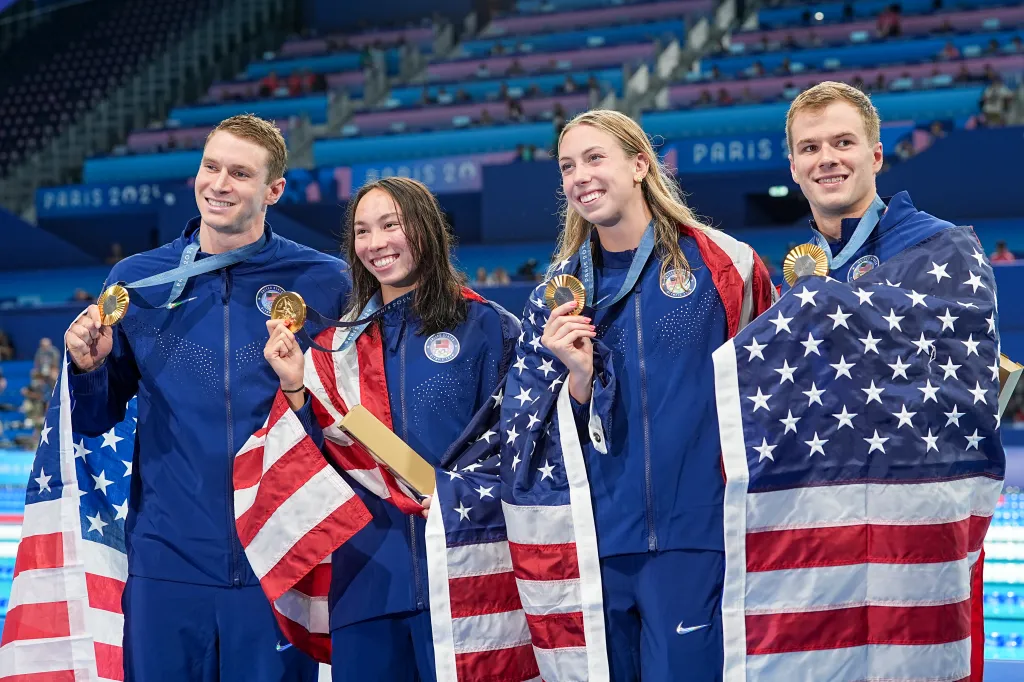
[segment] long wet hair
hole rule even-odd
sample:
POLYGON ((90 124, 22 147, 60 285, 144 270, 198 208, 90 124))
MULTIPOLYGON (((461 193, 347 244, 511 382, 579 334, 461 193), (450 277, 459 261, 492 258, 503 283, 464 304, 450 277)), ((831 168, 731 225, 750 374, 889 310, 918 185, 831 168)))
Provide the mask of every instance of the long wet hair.
MULTIPOLYGON (((559 134, 559 145, 569 131, 581 125, 589 125, 608 133, 616 139, 627 158, 634 159, 642 152, 649 159, 649 169, 641 181, 643 197, 654 219, 655 229, 656 253, 662 261, 662 274, 670 269, 689 270, 689 264, 679 244, 679 225, 705 231, 713 229, 701 221, 685 203, 678 185, 673 177, 660 162, 651 142, 638 123, 624 114, 613 110, 592 110, 576 115, 559 134)), ((572 257, 586 240, 591 238, 594 226, 573 209, 566 196, 562 204, 563 229, 559 237, 553 264, 572 257)))
POLYGON ((468 307, 462 291, 464 276, 456 270, 452 262, 451 252, 454 239, 451 228, 436 198, 424 184, 412 179, 401 177, 390 177, 377 180, 362 186, 347 206, 346 229, 343 247, 350 265, 353 285, 346 308, 346 313, 359 313, 380 288, 378 280, 363 264, 356 255, 354 226, 356 209, 361 199, 374 188, 386 192, 394 202, 401 217, 401 222, 416 268, 417 286, 413 293, 412 309, 422 322, 420 333, 430 334, 453 329, 466 319, 468 307))

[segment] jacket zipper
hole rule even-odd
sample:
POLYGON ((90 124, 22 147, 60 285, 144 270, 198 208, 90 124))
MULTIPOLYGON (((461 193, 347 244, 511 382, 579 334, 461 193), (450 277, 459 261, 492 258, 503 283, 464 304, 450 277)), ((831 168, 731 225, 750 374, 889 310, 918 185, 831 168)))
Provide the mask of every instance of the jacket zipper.
POLYGON ((645 494, 646 516, 648 535, 648 551, 657 551, 657 539, 654 524, 652 479, 650 445, 650 436, 645 359, 642 329, 641 306, 641 289, 637 287, 634 294, 635 300, 635 319, 637 335, 641 388, 641 401, 644 444, 645 494))
POLYGON ((222 273, 222 291, 224 338, 224 385, 226 412, 228 471, 227 481, 228 485, 228 491, 227 504, 230 541, 232 549, 231 564, 232 584, 238 587, 241 583, 241 578, 239 566, 239 542, 235 528, 235 520, 233 478, 234 449, 233 440, 233 419, 230 386, 230 319, 229 315, 230 287, 230 276, 226 268, 222 273))
MULTIPOLYGON (((414 579, 416 606, 417 610, 425 608, 422 590, 418 553, 417 531, 415 521, 415 517, 410 515, 408 521, 414 579)), ((408 422, 406 404, 406 352, 408 327, 403 332, 400 354, 400 397, 402 417, 402 439, 408 443, 408 422)))

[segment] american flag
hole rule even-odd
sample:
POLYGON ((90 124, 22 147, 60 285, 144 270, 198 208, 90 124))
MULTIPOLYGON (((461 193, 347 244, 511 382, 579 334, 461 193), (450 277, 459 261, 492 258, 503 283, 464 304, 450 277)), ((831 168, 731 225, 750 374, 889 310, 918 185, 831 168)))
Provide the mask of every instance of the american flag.
POLYGON ((727 482, 725 502, 726 574, 723 608, 726 681, 980 680, 980 658, 972 669, 972 653, 982 645, 978 605, 983 540, 1001 488, 1005 462, 998 429, 998 327, 993 274, 970 227, 946 229, 849 284, 826 278, 804 278, 777 304, 715 353, 716 393, 727 482))
MULTIPOLYGON (((543 680, 550 682, 609 679, 597 539, 586 465, 567 386, 565 368, 540 342, 548 316, 541 284, 532 294, 522 320, 523 330, 504 387, 474 419, 460 443, 452 448, 458 456, 450 472, 440 474, 427 526, 430 598, 438 680, 543 680)), ((731 335, 771 303, 773 291, 766 272, 750 248, 722 234, 685 230, 697 243, 725 307, 731 335)), ((615 390, 608 349, 598 342, 595 362, 608 368, 605 382, 594 395, 615 390)), ((557 273, 576 271, 578 258, 559 263, 557 273)))
POLYGON ((127 576, 125 532, 137 410, 134 398, 128 405, 125 420, 100 437, 92 438, 71 431, 72 396, 67 379, 69 369, 66 359, 48 409, 27 488, 22 537, 17 554, 8 613, 0 644, 0 680, 44 682, 123 680, 122 647, 123 623, 121 598, 127 576))

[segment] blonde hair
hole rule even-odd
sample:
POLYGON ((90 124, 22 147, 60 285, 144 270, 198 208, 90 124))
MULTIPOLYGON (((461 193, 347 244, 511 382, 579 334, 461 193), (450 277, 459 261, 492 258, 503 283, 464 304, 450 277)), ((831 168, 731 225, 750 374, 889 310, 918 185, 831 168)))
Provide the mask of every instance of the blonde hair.
MULTIPOLYGON (((558 139, 558 146, 570 130, 581 125, 588 125, 613 135, 628 158, 632 159, 643 153, 650 162, 649 169, 641 181, 641 188, 645 202, 652 213, 655 229, 656 250, 662 261, 662 273, 672 269, 689 269, 689 264, 679 244, 679 225, 706 231, 713 229, 700 221, 686 204, 676 181, 660 162, 651 142, 638 123, 624 114, 613 110, 591 110, 578 115, 566 124, 558 139)), ((552 263, 571 258, 592 234, 593 224, 583 218, 570 204, 566 196, 562 207, 563 227, 552 263)))
POLYGON ((826 81, 813 86, 796 97, 791 104, 786 117, 786 129, 787 145, 791 152, 793 148, 792 129, 793 122, 797 114, 807 111, 819 111, 836 102, 846 102, 855 108, 863 121, 869 144, 873 146, 880 141, 881 120, 877 110, 867 95, 857 88, 842 82, 826 81))
POLYGON ((268 172, 267 183, 271 183, 283 177, 287 162, 287 149, 285 141, 281 132, 274 122, 263 119, 251 114, 244 114, 231 117, 222 121, 209 133, 204 144, 209 142, 215 133, 222 131, 227 132, 242 139, 250 141, 267 150, 268 154, 267 167, 268 172))

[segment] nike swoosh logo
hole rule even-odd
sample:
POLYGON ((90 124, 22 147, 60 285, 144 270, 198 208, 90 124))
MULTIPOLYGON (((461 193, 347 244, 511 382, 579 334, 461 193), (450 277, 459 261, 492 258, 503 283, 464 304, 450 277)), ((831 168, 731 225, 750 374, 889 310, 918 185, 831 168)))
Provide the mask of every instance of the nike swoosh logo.
POLYGON ((167 306, 168 309, 173 309, 182 305, 186 303, 198 299, 194 296, 187 299, 176 301, 167 306))
POLYGON ((684 627, 682 622, 680 622, 676 629, 676 633, 679 635, 683 635, 687 634, 706 628, 710 627, 710 624, 698 625, 699 626, 684 627))

